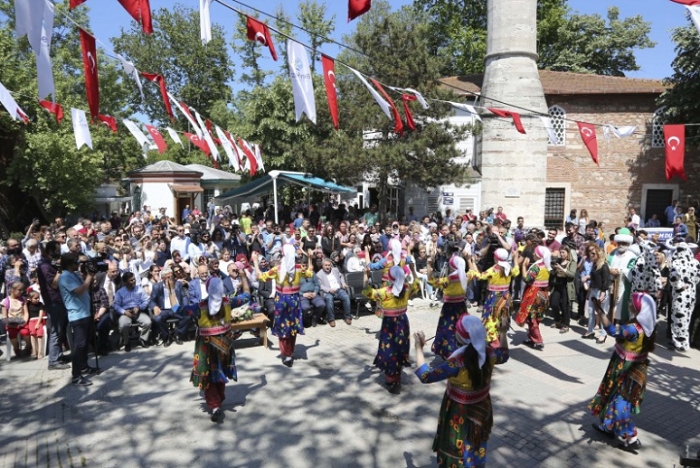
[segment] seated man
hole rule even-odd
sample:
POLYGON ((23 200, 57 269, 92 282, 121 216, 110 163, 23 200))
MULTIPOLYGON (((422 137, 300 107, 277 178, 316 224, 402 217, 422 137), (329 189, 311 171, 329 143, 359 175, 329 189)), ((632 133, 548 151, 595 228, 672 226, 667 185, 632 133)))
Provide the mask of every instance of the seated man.
POLYGON ((227 296, 235 296, 239 294, 241 290, 242 284, 241 278, 240 263, 233 262, 228 265, 227 274, 229 275, 223 279, 224 293, 227 296))
POLYGON ((352 323, 350 300, 347 290, 345 279, 340 273, 337 267, 333 266, 331 260, 327 258, 323 260, 322 269, 316 274, 320 284, 320 288, 323 293, 326 304, 326 312, 328 324, 332 327, 335 327, 334 306, 334 299, 339 299, 342 303, 345 323, 349 325, 352 323))
MULTIPOLYGON (((326 307, 326 303, 324 297, 320 295, 320 285, 316 275, 309 278, 302 276, 301 280, 299 293, 302 310, 302 315, 305 326, 316 326, 320 320, 322 312, 326 307)), ((308 268, 308 262, 300 264, 303 272, 308 268)))
POLYGON ((162 340, 165 347, 171 346, 173 340, 168 332, 167 319, 171 318, 175 318, 179 319, 177 330, 174 340, 177 344, 182 344, 192 319, 172 310, 185 305, 186 305, 185 296, 186 292, 184 286, 181 282, 174 280, 172 270, 168 269, 163 269, 161 275, 162 281, 155 283, 152 288, 149 306, 152 312, 154 324, 162 340))
POLYGON ((189 282, 189 304, 197 306, 201 302, 208 299, 208 295, 206 287, 206 283, 209 278, 209 267, 205 264, 198 265, 198 277, 189 282))
POLYGON ((136 285, 136 279, 133 273, 129 272, 123 274, 122 279, 124 286, 119 289, 116 294, 113 306, 115 311, 120 315, 118 321, 119 328, 125 348, 126 353, 131 350, 129 336, 130 324, 137 322, 141 328, 140 343, 142 347, 147 348, 151 325, 151 320, 148 314, 149 297, 141 288, 136 285))

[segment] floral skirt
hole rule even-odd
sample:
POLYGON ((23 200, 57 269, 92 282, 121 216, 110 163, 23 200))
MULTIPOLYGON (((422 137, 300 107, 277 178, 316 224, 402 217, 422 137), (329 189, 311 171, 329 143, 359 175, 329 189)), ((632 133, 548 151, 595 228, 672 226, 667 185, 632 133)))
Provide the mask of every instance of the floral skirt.
POLYGON ((195 342, 195 351, 191 376, 190 381, 201 390, 208 390, 211 383, 227 383, 230 378, 237 382, 237 371, 235 361, 235 350, 232 348, 233 336, 230 332, 224 335, 206 336, 198 336, 195 342))
POLYGON ((623 360, 614 352, 604 377, 595 396, 588 405, 593 415, 599 416, 606 426, 623 423, 630 415, 638 414, 645 394, 647 375, 648 361, 634 362, 623 360), (626 411, 620 412, 623 407, 621 399, 627 407, 626 411))
POLYGON ((446 393, 443 399, 438 422, 438 427, 432 448, 437 454, 439 468, 463 467, 468 468, 480 468, 486 466, 486 459, 487 443, 493 424, 493 418, 490 395, 481 402, 474 404, 464 404, 458 403, 449 398, 446 393))
POLYGON ((523 326, 529 317, 539 322, 541 321, 548 305, 548 291, 531 285, 526 288, 523 296, 520 307, 515 320, 518 325, 523 326))
POLYGON ((455 332, 456 321, 464 314, 468 312, 464 301, 451 303, 444 303, 442 308, 437 326, 435 339, 431 348, 432 352, 440 356, 446 360, 454 351, 460 347, 456 341, 455 332))
POLYGON ((304 329, 302 315, 302 309, 299 294, 278 294, 275 302, 274 321, 271 333, 279 338, 289 338, 299 334, 304 335, 304 329))
POLYGON ((499 331, 501 320, 504 316, 507 317, 511 306, 510 291, 490 291, 484 304, 482 316, 482 322, 486 329, 487 335, 487 342, 492 343, 500 339, 500 335, 499 331))
POLYGON ((409 364, 410 338, 410 325, 407 315, 405 314, 396 317, 383 317, 379 340, 378 352, 374 361, 374 365, 387 374, 392 376, 400 374, 401 368, 409 364))

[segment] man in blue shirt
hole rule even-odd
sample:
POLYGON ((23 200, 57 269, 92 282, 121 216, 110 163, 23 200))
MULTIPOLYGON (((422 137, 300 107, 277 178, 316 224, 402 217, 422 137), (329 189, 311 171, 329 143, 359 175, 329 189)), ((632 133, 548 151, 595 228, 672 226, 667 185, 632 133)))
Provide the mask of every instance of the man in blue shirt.
POLYGON ((117 291, 113 306, 114 310, 120 315, 118 322, 125 348, 125 352, 129 352, 131 349, 129 337, 129 331, 132 323, 138 323, 141 329, 140 343, 142 347, 147 348, 149 347, 148 341, 152 322, 148 314, 148 306, 150 302, 150 298, 141 288, 136 286, 136 279, 133 273, 127 271, 122 277, 122 283, 124 286, 117 291))
POLYGON ((667 223, 666 226, 668 227, 672 227, 675 221, 675 217, 677 216, 676 208, 678 204, 678 200, 673 200, 671 205, 666 208, 664 212, 666 219, 667 223))
POLYGON ((61 255, 61 267, 63 271, 58 280, 58 285, 61 296, 66 308, 73 339, 73 348, 71 352, 72 360, 72 384, 86 386, 92 385, 91 381, 83 377, 83 373, 90 375, 98 373, 97 369, 89 367, 87 363, 87 343, 91 320, 90 305, 90 295, 88 289, 93 279, 93 274, 88 272, 84 280, 78 272, 79 266, 79 254, 72 252, 61 255))

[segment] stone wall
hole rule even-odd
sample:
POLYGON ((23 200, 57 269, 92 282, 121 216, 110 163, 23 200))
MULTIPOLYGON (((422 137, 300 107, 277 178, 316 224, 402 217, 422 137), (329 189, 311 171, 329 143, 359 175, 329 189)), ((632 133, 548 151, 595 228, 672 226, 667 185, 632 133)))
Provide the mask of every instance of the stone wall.
POLYGON ((621 140, 612 135, 610 141, 605 140, 602 128, 597 129, 599 168, 595 165, 579 134, 577 125, 573 122, 566 123, 566 146, 548 146, 547 171, 547 184, 570 183, 571 188, 568 194, 571 208, 586 209, 591 219, 605 222, 610 228, 622 225, 629 205, 635 206, 638 214, 650 217, 651 213, 645 213, 642 205, 644 184, 658 184, 658 188, 678 189, 683 206, 698 198, 700 179, 697 175, 700 164, 698 152, 686 147, 685 170, 690 180, 686 182, 677 177, 667 182, 665 176, 665 152, 663 148, 652 148, 652 122, 654 113, 657 109, 655 102, 657 95, 637 95, 581 95, 575 96, 547 95, 547 106, 558 105, 566 111, 568 119, 599 123, 608 123, 618 126, 637 125, 637 132, 632 136, 621 140))

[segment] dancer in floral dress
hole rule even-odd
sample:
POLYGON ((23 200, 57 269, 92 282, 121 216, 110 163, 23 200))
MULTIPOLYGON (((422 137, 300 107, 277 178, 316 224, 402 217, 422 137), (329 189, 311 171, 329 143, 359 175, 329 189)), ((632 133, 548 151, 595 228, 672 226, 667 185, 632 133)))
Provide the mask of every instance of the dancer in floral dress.
POLYGON ((520 309, 515 320, 518 325, 523 326, 527 323, 528 331, 528 338, 523 343, 539 350, 544 349, 543 339, 539 329, 539 325, 548 306, 548 295, 549 281, 551 266, 551 254, 548 248, 543 246, 537 246, 534 252, 535 263, 530 266, 522 280, 527 284, 520 307, 520 309))
MULTIPOLYGON (((450 258, 449 263, 450 272, 447 277, 430 279, 430 283, 436 288, 443 289, 443 305, 437 326, 435 339, 431 348, 432 352, 446 359, 459 347, 456 341, 454 330, 457 319, 467 312, 465 300, 467 285, 466 261, 456 254, 450 258)), ((429 277, 432 271, 428 269, 429 277)))

